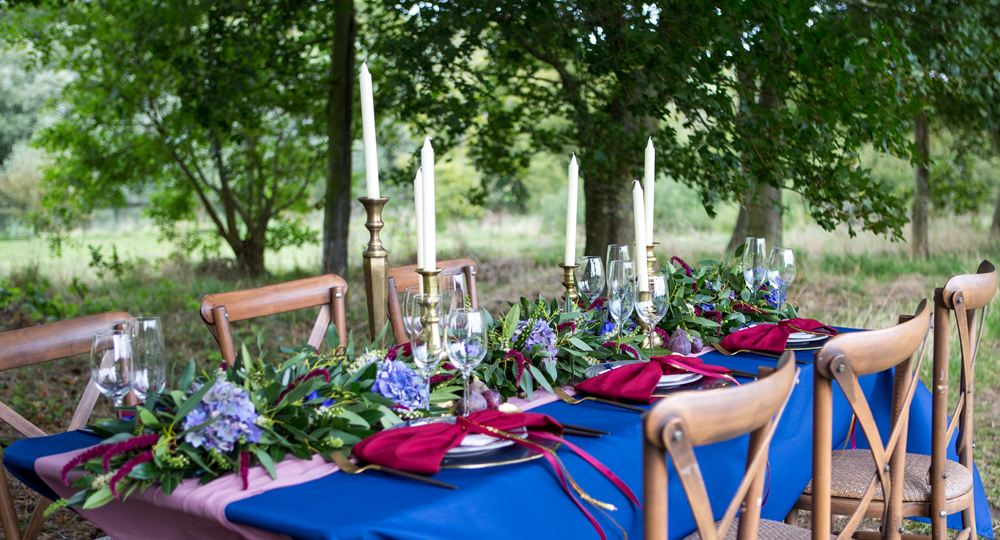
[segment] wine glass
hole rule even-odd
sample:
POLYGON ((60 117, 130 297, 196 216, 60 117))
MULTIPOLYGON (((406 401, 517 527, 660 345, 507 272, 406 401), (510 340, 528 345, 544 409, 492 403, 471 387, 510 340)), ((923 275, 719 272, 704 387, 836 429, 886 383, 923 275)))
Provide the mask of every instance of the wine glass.
MULTIPOLYGON (((441 346, 440 333, 432 333, 428 315, 431 303, 440 306, 440 295, 417 294, 411 298, 411 314, 420 313, 412 320, 413 332, 411 336, 411 348, 413 361, 420 370, 424 381, 426 404, 426 408, 429 412, 429 400, 430 378, 440 362, 445 348, 441 346)), ((436 309, 439 313, 439 329, 446 322, 440 318, 440 310, 436 309)))
POLYGON ((115 407, 121 407, 124 398, 132 388, 133 370, 131 346, 128 331, 127 330, 109 330, 96 333, 93 342, 89 365, 92 379, 100 392, 113 401, 115 407))
POLYGON ((595 299, 602 293, 605 283, 605 279, 603 266, 601 258, 597 256, 581 256, 577 258, 576 278, 578 291, 588 299, 587 309, 592 305, 595 299))
MULTIPOLYGON (((665 315, 668 307, 667 302, 668 297, 665 276, 661 273, 657 273, 649 276, 649 291, 641 291, 637 293, 635 304, 635 311, 640 319, 648 325, 650 337, 655 327, 665 315)), ((653 343, 650 338, 649 343, 653 343)))
POLYGON ((768 262, 766 258, 766 242, 764 238, 749 237, 745 240, 743 256, 743 268, 746 284, 752 294, 757 295, 760 288, 768 280, 768 262))
POLYGON ((485 321, 482 309, 462 308, 452 309, 447 318, 445 342, 449 361, 462 371, 464 389, 463 400, 465 400, 464 415, 468 416, 469 406, 469 378, 472 372, 485 356, 487 348, 485 321))
POLYGON ((608 276, 608 286, 610 299, 609 304, 609 310, 616 324, 616 337, 620 336, 622 323, 629 317, 633 309, 635 300, 635 276, 632 261, 616 260, 610 262, 608 276))
MULTIPOLYGON (((607 255, 605 262, 608 270, 610 271, 611 263, 616 260, 630 261, 629 250, 629 245, 610 244, 607 249, 607 255)), ((610 299, 611 292, 609 288, 608 293, 608 299, 610 299)))
POLYGON ((467 299, 471 308, 471 298, 464 273, 460 270, 453 270, 448 274, 442 274, 439 278, 439 293, 442 297, 443 307, 443 311, 447 313, 454 309, 467 307, 467 299))
POLYGON ((419 293, 420 285, 413 285, 406 287, 402 295, 403 297, 401 303, 403 315, 403 326, 408 336, 412 334, 412 318, 407 308, 409 304, 409 298, 419 293))
POLYGON ((794 280, 796 273, 795 259, 793 250, 788 248, 775 247, 770 251, 769 268, 770 280, 773 288, 777 289, 777 313, 780 315, 784 301, 785 293, 794 280))
POLYGON ((132 389, 141 401, 145 401, 148 394, 152 391, 158 393, 162 392, 166 386, 166 363, 161 320, 157 317, 129 318, 126 323, 131 344, 133 363, 132 389))

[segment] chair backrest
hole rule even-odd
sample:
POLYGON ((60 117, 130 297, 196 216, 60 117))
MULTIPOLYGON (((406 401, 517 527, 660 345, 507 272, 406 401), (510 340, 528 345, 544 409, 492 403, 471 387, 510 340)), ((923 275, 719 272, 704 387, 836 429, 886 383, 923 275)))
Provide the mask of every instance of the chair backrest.
POLYGON ((837 540, 844 540, 852 537, 874 498, 877 486, 881 484, 885 501, 882 518, 883 527, 893 527, 894 522, 901 522, 903 472, 905 468, 906 427, 909 407, 919 382, 919 371, 924 359, 925 346, 914 364, 914 353, 926 343, 932 316, 926 299, 920 302, 914 316, 900 318, 906 321, 885 329, 842 334, 829 340, 815 355, 812 505, 813 539, 830 540, 831 497, 833 381, 837 382, 854 413, 856 420, 868 442, 875 465, 874 475, 837 540), (884 445, 873 414, 859 383, 859 377, 887 370, 896 367, 892 404, 889 439, 884 445))
MULTIPOLYGON (((994 264, 983 260, 975 274, 956 275, 948 280, 943 288, 936 289, 934 300, 934 349, 931 468, 930 472, 932 525, 944 528, 942 523, 935 523, 941 512, 946 510, 946 495, 944 471, 948 443, 957 428, 956 450, 961 464, 972 471, 973 426, 975 363, 987 308, 997 290, 998 274, 994 264), (949 417, 950 316, 954 313, 959 345, 961 367, 957 402, 949 417)), ((975 531, 975 512, 970 508, 963 511, 963 526, 975 531)))
POLYGON ((724 538, 736 514, 740 510, 738 540, 755 540, 760 519, 760 499, 762 495, 769 444, 784 408, 795 386, 798 370, 791 352, 786 351, 781 357, 776 370, 755 382, 712 392, 679 393, 660 401, 648 412, 643 415, 644 519, 645 538, 668 539, 668 484, 665 452, 670 457, 691 507, 702 540, 718 540, 724 538), (716 526, 704 481, 693 448, 731 439, 747 433, 751 434, 745 475, 721 522, 716 526))
MULTIPOLYGON (((398 295, 405 291, 408 286, 418 286, 422 277, 417 272, 417 264, 392 268, 387 271, 389 288, 387 312, 389 320, 394 336, 396 344, 401 344, 409 341, 403 322, 403 314, 398 295)), ((471 259, 464 258, 451 260, 438 261, 438 267, 442 268, 441 276, 463 273, 469 290, 470 301, 473 308, 478 307, 476 278, 477 264, 471 259)))
MULTIPOLYGON (((116 329, 132 316, 124 312, 108 312, 49 324, 0 333, 0 372, 78 355, 90 353, 96 332, 116 329)), ((45 509, 52 503, 44 497, 40 498, 22 538, 20 527, 4 469, 0 466, 0 519, 6 539, 35 539, 41 531, 45 509)), ((100 391, 90 377, 70 422, 67 427, 67 431, 75 430, 85 426, 100 395, 100 391)), ((26 437, 39 437, 48 434, 43 430, 0 401, 0 418, 26 437)))
POLYGON ((314 307, 322 306, 307 343, 319 351, 329 324, 334 323, 342 344, 346 343, 346 316, 345 299, 347 285, 344 279, 336 275, 329 274, 320 276, 251 289, 205 295, 201 303, 200 315, 219 344, 223 359, 230 363, 235 362, 236 354, 230 326, 233 322, 314 307))

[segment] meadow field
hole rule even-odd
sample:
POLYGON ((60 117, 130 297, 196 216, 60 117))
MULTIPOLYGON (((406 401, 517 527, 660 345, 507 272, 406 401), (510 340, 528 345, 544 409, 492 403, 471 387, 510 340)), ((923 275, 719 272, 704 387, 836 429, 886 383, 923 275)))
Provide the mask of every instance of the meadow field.
MULTIPOLYGON (((164 318, 169 362, 173 369, 192 358, 202 366, 213 365, 220 357, 216 344, 196 313, 201 297, 208 293, 247 288, 314 275, 320 255, 318 245, 268 254, 269 275, 261 279, 229 278, 226 265, 215 259, 177 252, 173 246, 157 241, 157 233, 137 219, 111 227, 75 232, 57 258, 42 239, 0 241, 0 331, 113 309, 164 318)), ((799 273, 787 296, 805 315, 830 324, 868 328, 890 326, 901 313, 909 313, 952 275, 973 271, 984 258, 997 263, 1000 246, 987 238, 987 217, 940 218, 931 223, 931 258, 912 260, 907 244, 865 234, 852 238, 844 231, 826 232, 795 215, 793 206, 786 228, 784 245, 795 249, 799 273)), ((439 233, 439 259, 468 256, 477 260, 480 302, 494 313, 506 310, 508 301, 541 295, 550 298, 560 292, 561 271, 555 266, 561 254, 559 206, 528 214, 491 213, 448 220, 439 233)), ((86 380, 85 359, 73 359, 0 374, 0 390, 6 403, 50 432, 60 431, 68 420, 86 380)), ((990 499, 995 523, 1000 523, 1000 326, 1000 313, 995 308, 988 315, 977 366, 976 459, 990 499)), ((675 220, 665 212, 657 256, 662 262, 675 255, 689 262, 728 257, 723 252, 736 211, 724 208, 716 220, 689 214, 675 220)), ((265 357, 275 358, 281 345, 301 345, 308 335, 315 314, 302 312, 265 318, 234 325, 237 343, 244 342, 256 353, 258 341, 265 357)), ((355 215, 352 234, 354 258, 348 274, 348 326, 357 341, 365 341, 368 333, 360 264, 364 221, 355 215)), ((403 210, 388 223, 383 237, 389 249, 391 266, 414 262, 409 218, 403 210)), ((100 532, 68 511, 60 510, 47 523, 44 538, 92 538, 100 532)), ((26 522, 35 497, 19 484, 15 488, 22 519, 26 522)), ((7 445, 18 437, 6 426, 0 430, 0 444, 7 445)), ((102 398, 94 417, 110 413, 102 398)))

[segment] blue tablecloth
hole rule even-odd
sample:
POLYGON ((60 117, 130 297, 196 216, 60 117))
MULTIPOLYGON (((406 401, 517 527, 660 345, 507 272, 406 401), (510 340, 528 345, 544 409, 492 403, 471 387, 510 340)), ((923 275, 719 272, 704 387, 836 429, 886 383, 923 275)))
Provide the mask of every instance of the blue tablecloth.
MULTIPOLYGON (((561 489, 552 469, 542 459, 526 463, 483 470, 444 470, 435 477, 458 486, 453 492, 376 473, 357 475, 335 474, 299 485, 274 490, 228 505, 225 516, 231 521, 289 535, 299 539, 397 539, 539 538, 597 537, 593 528, 561 489)), ((801 376, 773 440, 769 455, 770 479, 762 517, 782 520, 811 478, 812 410, 813 375, 811 366, 803 366, 801 376)), ((533 409, 567 423, 587 426, 612 432, 599 439, 573 437, 572 441, 610 467, 641 497, 642 468, 639 414, 590 402, 574 406, 558 402, 533 409)), ((744 472, 748 438, 742 438, 696 449, 716 517, 721 517, 744 472)), ((569 451, 559 453, 572 475, 588 493, 619 508, 609 514, 633 538, 642 538, 642 515, 610 482, 569 451)), ((18 441, 5 451, 4 463, 10 471, 43 494, 48 491, 34 475, 33 462, 38 458, 94 443, 93 437, 72 433, 40 439, 18 441)), ((908 452, 928 454, 930 450, 930 392, 920 385, 911 410, 908 452)), ((881 429, 888 431, 888 412, 894 375, 890 371, 864 377, 861 383, 873 406, 881 429)), ((682 538, 696 528, 679 482, 670 482, 669 517, 670 540, 682 538)), ((759 365, 774 365, 775 360, 754 355, 724 356, 709 352, 704 361, 753 372, 759 365)), ((842 394, 835 391, 833 440, 841 447, 849 431, 852 415, 842 394)), ((977 526, 979 534, 993 539, 989 508, 977 470, 975 477, 977 526)), ((601 512, 592 512, 610 537, 618 537, 616 524, 601 512)), ((813 351, 800 351, 798 357, 811 363, 813 351)), ((959 514, 949 517, 950 526, 960 527, 959 514)), ((858 435, 857 440, 861 447, 865 437, 858 435)))

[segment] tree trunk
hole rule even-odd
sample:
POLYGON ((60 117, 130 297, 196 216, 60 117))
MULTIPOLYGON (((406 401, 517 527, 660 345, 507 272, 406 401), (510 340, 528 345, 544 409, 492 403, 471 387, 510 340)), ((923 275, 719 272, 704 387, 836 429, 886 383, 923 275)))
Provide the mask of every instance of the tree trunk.
POLYGON ((727 255, 735 252, 736 249, 744 243, 745 238, 749 236, 747 233, 748 223, 748 213, 746 207, 740 205, 738 217, 730 240, 725 251, 727 255))
POLYGON ((930 202, 930 182, 928 166, 930 158, 929 151, 929 120, 925 111, 918 115, 915 125, 915 141, 918 148, 919 160, 915 168, 915 193, 912 222, 912 237, 911 241, 913 257, 929 258, 928 229, 928 214, 930 202))
POLYGON ((1000 196, 999 194, 995 210, 993 216, 992 223, 990 231, 990 236, 994 238, 1000 238, 1000 196))
POLYGON ((339 0, 334 5, 334 34, 332 43, 329 88, 327 107, 327 124, 328 146, 322 272, 336 274, 347 278, 349 220, 351 209, 351 157, 352 136, 351 129, 353 106, 354 45, 356 30, 354 5, 353 0, 339 0))
POLYGON ((236 255, 236 265, 238 274, 253 277, 262 276, 265 272, 264 260, 265 246, 265 242, 261 239, 256 239, 249 237, 233 248, 236 255))
POLYGON ((782 213, 781 190, 768 184, 757 184, 755 195, 749 202, 747 209, 747 223, 746 236, 764 238, 769 247, 777 247, 782 246, 782 213))
MULTIPOLYGON (((634 241, 634 223, 632 199, 632 185, 627 166, 619 167, 625 170, 614 170, 599 166, 593 167, 588 166, 585 154, 581 160, 584 181, 586 242, 585 255, 606 257, 608 245, 613 244, 631 245, 634 241)), ((631 257, 636 255, 630 251, 631 257)))

